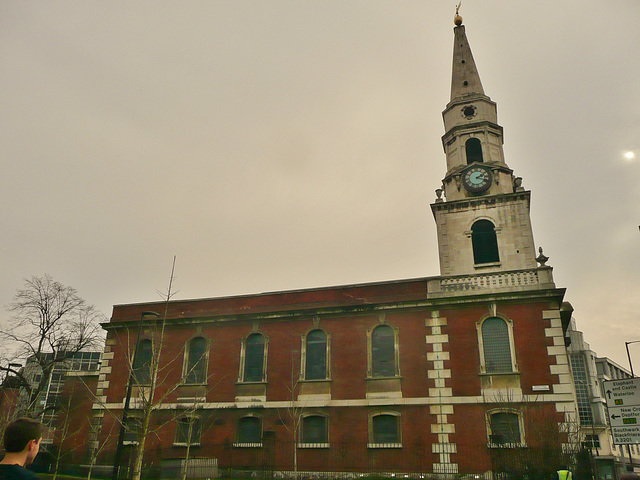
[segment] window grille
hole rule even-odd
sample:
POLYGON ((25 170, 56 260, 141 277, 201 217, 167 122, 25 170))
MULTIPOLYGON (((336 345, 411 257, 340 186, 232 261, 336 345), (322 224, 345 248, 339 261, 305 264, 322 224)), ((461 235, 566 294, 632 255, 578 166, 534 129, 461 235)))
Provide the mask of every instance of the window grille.
POLYGON ((579 352, 570 354, 571 367, 575 382, 576 396, 577 400, 579 417, 581 425, 585 426, 589 426, 594 424, 593 412, 590 400, 589 383, 589 376, 587 366, 586 359, 583 353, 579 352))
POLYGON ((482 336, 484 356, 484 364, 486 373, 507 373, 513 371, 509 334, 508 327, 505 321, 497 317, 493 317, 485 320, 482 324, 482 336))

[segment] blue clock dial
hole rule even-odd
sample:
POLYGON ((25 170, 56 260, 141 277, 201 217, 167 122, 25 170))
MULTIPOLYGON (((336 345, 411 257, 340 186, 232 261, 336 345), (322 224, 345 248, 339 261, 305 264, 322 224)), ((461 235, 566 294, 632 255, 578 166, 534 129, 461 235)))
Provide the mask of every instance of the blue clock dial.
POLYGON ((463 184, 468 191, 472 193, 480 193, 488 190, 491 185, 493 180, 493 176, 491 172, 488 168, 475 165, 465 170, 462 176, 463 180, 463 184))

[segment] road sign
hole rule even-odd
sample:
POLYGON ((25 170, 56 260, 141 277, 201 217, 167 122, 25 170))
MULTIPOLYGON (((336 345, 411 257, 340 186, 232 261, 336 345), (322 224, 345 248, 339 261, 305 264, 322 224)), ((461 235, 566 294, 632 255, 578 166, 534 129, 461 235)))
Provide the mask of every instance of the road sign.
POLYGON ((612 435, 614 444, 622 445, 627 444, 636 444, 640 443, 640 377, 607 381, 603 382, 612 435))
POLYGON ((609 412, 611 427, 635 425, 640 426, 640 405, 636 406, 614 407, 608 407, 609 412))
POLYGON ((626 427, 612 427, 613 443, 621 445, 626 444, 636 444, 640 443, 640 426, 630 426, 626 427))
POLYGON ((606 400, 608 407, 640 405, 640 377, 639 377, 607 381, 603 382, 606 400))

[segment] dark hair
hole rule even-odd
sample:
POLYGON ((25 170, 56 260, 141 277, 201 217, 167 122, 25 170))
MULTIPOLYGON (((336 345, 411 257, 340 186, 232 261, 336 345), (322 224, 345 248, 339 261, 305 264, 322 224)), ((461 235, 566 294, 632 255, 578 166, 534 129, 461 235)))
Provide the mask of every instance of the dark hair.
POLYGON ((42 424, 35 420, 27 418, 19 418, 7 426, 4 433, 4 443, 5 451, 9 453, 15 453, 23 451, 27 445, 31 440, 39 440, 42 436, 42 424))

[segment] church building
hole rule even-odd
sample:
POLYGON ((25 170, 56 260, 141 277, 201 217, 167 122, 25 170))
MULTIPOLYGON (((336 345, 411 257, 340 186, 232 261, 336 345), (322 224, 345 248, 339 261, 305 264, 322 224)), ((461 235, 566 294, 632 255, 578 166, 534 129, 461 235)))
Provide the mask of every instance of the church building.
POLYGON ((222 471, 321 472, 377 473, 415 475, 479 475, 489 478, 494 473, 544 475, 555 472, 580 439, 575 438, 576 402, 565 342, 572 309, 564 300, 565 289, 556 287, 543 250, 536 251, 530 216, 530 194, 503 155, 503 127, 498 123, 496 103, 485 93, 460 16, 455 21, 451 96, 443 112, 444 175, 431 207, 437 230, 440 267, 439 276, 247 295, 114 306, 109 323, 94 413, 92 443, 100 464, 113 464, 123 408, 127 410, 123 464, 141 440, 140 431, 146 432, 144 466, 163 472, 185 462, 222 471))

